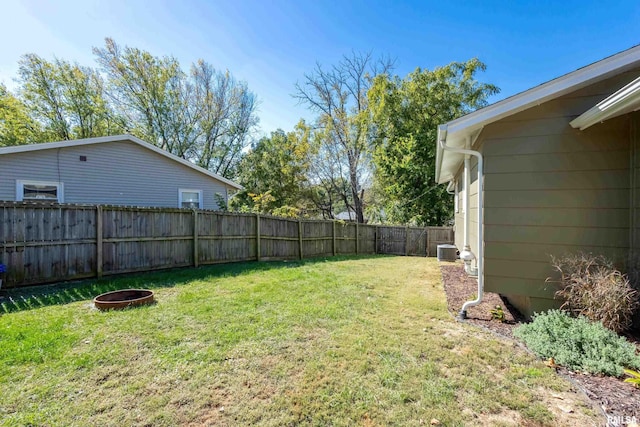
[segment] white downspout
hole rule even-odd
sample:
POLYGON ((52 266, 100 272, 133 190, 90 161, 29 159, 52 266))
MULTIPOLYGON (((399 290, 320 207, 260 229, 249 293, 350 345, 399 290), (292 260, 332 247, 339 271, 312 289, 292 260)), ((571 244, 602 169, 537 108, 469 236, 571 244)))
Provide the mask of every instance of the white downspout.
POLYGON ((469 210, 470 202, 470 156, 465 154, 464 163, 464 182, 463 184, 465 189, 464 206, 465 211, 464 220, 464 251, 470 251, 470 214, 469 210))
MULTIPOLYGON (((466 273, 473 276, 477 276, 478 273, 477 268, 471 268, 472 261, 476 258, 470 247, 470 213, 469 209, 470 203, 470 155, 465 155, 464 162, 463 180, 464 196, 463 202, 464 220, 464 230, 463 249, 460 254, 460 258, 464 263, 466 273)), ((469 141, 467 143, 467 147, 470 146, 469 141)))
MULTIPOLYGON (((484 269, 483 246, 483 158, 480 152, 468 149, 455 148, 447 146, 445 139, 439 141, 440 147, 444 150, 467 155, 474 156, 478 159, 478 205, 477 209, 478 219, 477 228, 478 226, 477 237, 478 241, 477 248, 477 254, 476 261, 478 273, 478 286, 477 299, 465 302, 457 317, 462 319, 466 318, 468 308, 479 304, 482 302, 484 290, 484 269)), ((465 185, 468 185, 465 189, 465 199, 467 198, 470 189, 469 180, 468 159, 465 158, 465 185)), ((465 226, 465 239, 468 239, 467 233, 469 228, 465 226)), ((465 224, 468 220, 468 214, 465 217, 465 224)), ((466 208, 469 208, 468 203, 466 208)))
POLYGON ((447 186, 446 190, 448 194, 452 194, 452 195, 456 193, 455 188, 455 182, 451 180, 447 186))

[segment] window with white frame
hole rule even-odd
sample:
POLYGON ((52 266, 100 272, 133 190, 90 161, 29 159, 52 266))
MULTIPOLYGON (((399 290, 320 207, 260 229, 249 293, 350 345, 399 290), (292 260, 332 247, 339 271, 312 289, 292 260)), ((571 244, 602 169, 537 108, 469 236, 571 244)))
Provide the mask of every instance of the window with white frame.
POLYGON ((195 189, 179 189, 179 208, 199 209, 203 209, 203 191, 195 189))
POLYGON ((16 180, 16 201, 42 201, 63 203, 64 200, 63 183, 59 182, 47 181, 16 180))

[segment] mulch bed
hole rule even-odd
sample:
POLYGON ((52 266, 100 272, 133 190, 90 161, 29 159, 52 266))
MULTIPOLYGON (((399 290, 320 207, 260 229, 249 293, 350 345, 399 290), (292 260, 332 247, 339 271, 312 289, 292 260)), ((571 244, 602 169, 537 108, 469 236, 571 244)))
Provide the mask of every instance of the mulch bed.
MULTIPOLYGON (((604 411, 605 415, 613 417, 610 425, 623 425, 617 422, 628 423, 632 416, 640 424, 640 390, 620 379, 612 377, 596 376, 571 371, 561 367, 556 369, 558 373, 570 379, 581 388, 584 393, 604 411)), ((468 310, 465 322, 482 327, 507 338, 514 339, 512 330, 525 320, 520 313, 497 294, 486 292, 482 303, 468 310), (492 321, 490 312, 498 304, 504 309, 505 317, 505 322, 492 321)), ((468 277, 460 263, 442 263, 440 264, 449 311, 456 317, 465 301, 475 299, 477 291, 477 281, 473 278, 468 277)), ((632 337, 634 342, 638 345, 637 337, 632 337)))

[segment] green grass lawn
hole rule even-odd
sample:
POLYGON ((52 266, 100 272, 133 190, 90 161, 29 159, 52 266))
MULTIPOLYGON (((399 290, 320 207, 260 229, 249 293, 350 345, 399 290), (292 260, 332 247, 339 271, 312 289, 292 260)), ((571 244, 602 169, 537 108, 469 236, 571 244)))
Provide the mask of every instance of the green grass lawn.
POLYGON ((447 311, 437 260, 401 257, 366 257, 279 263, 248 263, 138 275, 54 288, 28 299, 24 291, 12 293, 16 302, 3 302, 0 309, 0 425, 118 425, 172 426, 177 425, 429 425, 434 417, 444 425, 582 425, 597 424, 600 420, 569 391, 569 384, 525 352, 480 330, 455 322, 447 311), (139 286, 156 291, 156 305, 103 313, 93 308, 90 297, 104 290, 139 286), (554 398, 573 405, 571 415, 555 409, 554 398))

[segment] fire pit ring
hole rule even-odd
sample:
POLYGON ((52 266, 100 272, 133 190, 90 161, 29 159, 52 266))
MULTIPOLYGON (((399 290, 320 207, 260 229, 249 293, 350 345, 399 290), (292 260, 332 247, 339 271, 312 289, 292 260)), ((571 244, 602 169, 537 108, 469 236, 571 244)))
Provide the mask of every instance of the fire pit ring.
POLYGON ((132 307, 154 303, 154 294, 152 290, 136 289, 125 289, 121 290, 104 293, 95 297, 93 301, 96 308, 103 310, 122 309, 128 307, 132 307))

